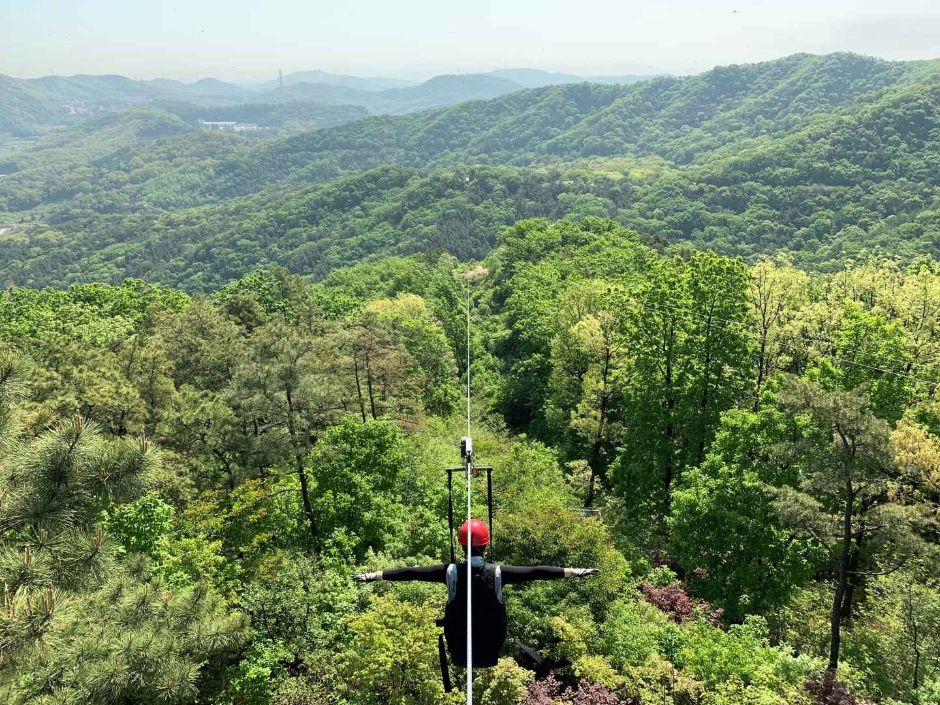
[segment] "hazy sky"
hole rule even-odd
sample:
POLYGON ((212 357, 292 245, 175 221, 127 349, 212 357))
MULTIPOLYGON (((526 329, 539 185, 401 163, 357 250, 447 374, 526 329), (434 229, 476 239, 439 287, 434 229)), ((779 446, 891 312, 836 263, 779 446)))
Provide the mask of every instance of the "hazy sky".
POLYGON ((271 78, 276 72, 318 68, 334 72, 425 78, 436 73, 477 71, 523 66, 583 73, 635 72, 641 69, 689 74, 719 64, 759 61, 801 51, 818 53, 845 50, 897 59, 940 57, 940 0, 539 0, 223 0, 0 0, 0 73, 28 77, 52 73, 118 73, 143 78, 164 76, 189 80, 212 75, 229 80, 271 78))

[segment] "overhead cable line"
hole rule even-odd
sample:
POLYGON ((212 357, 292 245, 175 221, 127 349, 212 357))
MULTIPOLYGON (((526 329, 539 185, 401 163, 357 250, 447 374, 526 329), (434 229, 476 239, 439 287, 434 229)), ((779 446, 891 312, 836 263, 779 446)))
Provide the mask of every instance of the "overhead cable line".
MULTIPOLYGON (((727 329, 731 326, 738 326, 742 335, 748 336, 759 342, 760 338, 759 333, 748 329, 748 324, 744 321, 735 321, 712 316, 707 319, 700 314, 688 311, 682 311, 675 306, 664 302, 658 302, 654 304, 644 304, 644 308, 654 309, 658 306, 681 314, 704 323, 714 322, 721 325, 716 326, 727 329)), ((859 362, 827 352, 820 352, 818 355, 846 364, 910 380, 925 385, 933 391, 940 386, 940 382, 930 380, 908 373, 859 362)), ((808 351, 793 347, 791 343, 778 341, 780 348, 791 353, 804 353, 808 351)))
MULTIPOLYGON (((918 363, 912 360, 901 358, 885 353, 872 352, 871 355, 888 361, 895 362, 908 368, 924 367, 924 363, 918 363)), ((837 346, 838 342, 832 339, 825 338, 809 334, 804 331, 800 331, 798 335, 800 339, 821 343, 833 347, 837 346)), ((717 321, 734 325, 743 325, 743 322, 720 318, 721 317, 711 317, 711 320, 717 321)), ((677 313, 682 311, 677 305, 659 301, 658 305, 675 310, 677 313)), ((693 313, 682 312, 691 316, 695 317, 693 313)))

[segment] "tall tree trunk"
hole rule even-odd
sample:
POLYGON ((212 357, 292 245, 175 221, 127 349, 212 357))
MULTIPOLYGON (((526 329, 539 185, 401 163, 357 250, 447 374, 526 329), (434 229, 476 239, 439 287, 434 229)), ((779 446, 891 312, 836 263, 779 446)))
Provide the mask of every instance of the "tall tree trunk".
POLYGON ((368 351, 366 351, 365 363, 366 379, 371 415, 373 420, 377 420, 378 416, 377 416, 371 367, 370 359, 368 351))
POLYGON ((758 358, 758 371, 755 389, 755 397, 753 407, 753 412, 759 411, 760 395, 763 385, 765 373, 768 330, 764 329, 761 334, 760 350, 758 358))
POLYGON ((365 423, 367 419, 366 417, 365 404, 361 384, 358 357, 355 350, 354 350, 352 355, 354 364, 355 384, 356 385, 357 397, 362 422, 365 423))
POLYGON ((849 556, 847 580, 845 593, 841 612, 843 624, 847 625, 851 622, 855 593, 862 583, 862 576, 860 572, 861 557, 865 526, 864 520, 862 520, 849 556))
POLYGON ((847 494, 843 516, 843 526, 842 545, 837 573, 837 582, 832 604, 830 619, 830 648, 828 670, 834 674, 838 668, 841 645, 841 634, 843 602, 847 588, 852 536, 852 524, 854 501, 854 492, 851 479, 846 482, 847 494))
POLYGON ((585 499, 585 508, 589 508, 593 506, 595 494, 595 488, 597 473, 597 467, 599 462, 600 448, 601 444, 599 438, 596 438, 592 448, 589 462, 590 474, 588 489, 587 495, 585 499))
POLYGON ((288 409, 287 419, 289 436, 295 461, 295 471, 299 479, 304 513, 308 523, 312 541, 316 544, 318 536, 318 529, 310 498, 308 478, 304 466, 304 455, 300 449, 294 415, 294 408, 291 389, 289 385, 285 385, 286 398, 288 409))
MULTIPOLYGON (((675 450, 674 446, 675 436, 675 429, 673 424, 670 420, 667 424, 665 435, 667 440, 666 462, 663 480, 664 502, 665 510, 668 515, 671 507, 671 488, 675 473, 675 450)), ((674 401, 670 399, 670 408, 674 405, 674 401)))
MULTIPOLYGON (((231 463, 225 453, 216 448, 211 450, 212 455, 214 455, 220 463, 222 467, 222 469, 226 476, 226 485, 230 491, 235 489, 234 472, 231 463)), ((262 478, 264 475, 263 468, 262 470, 262 478)))
POLYGON ((592 507, 594 501, 596 477, 599 471, 600 453, 602 446, 608 406, 608 382, 611 358, 611 352, 608 345, 605 351, 605 357, 602 378, 602 385, 598 423, 589 459, 590 477, 588 491, 585 503, 586 508, 592 507))
POLYGON ((708 318, 706 322, 706 331, 705 336, 707 353, 704 362, 703 369, 702 392, 700 402, 701 417, 699 424, 698 439, 696 445, 696 453, 695 466, 700 465, 704 459, 705 445, 705 426, 704 421, 707 416, 707 410, 710 399, 711 368, 712 362, 712 347, 711 343, 712 325, 712 312, 710 309, 708 318))
POLYGON ((303 460, 298 454, 296 464, 296 471, 300 482, 303 507, 312 539, 315 546, 317 541, 318 533, 317 523, 310 500, 308 478, 303 464, 303 460))
POLYGON ((671 487, 675 472, 675 439, 674 412, 676 404, 676 400, 672 390, 672 365, 671 359, 667 361, 666 376, 667 397, 666 404, 667 419, 665 431, 666 445, 666 454, 663 482, 665 513, 669 513, 671 505, 671 487))
POLYGON ((907 605, 907 615, 911 630, 912 646, 914 653, 914 665, 912 689, 917 690, 920 685, 920 667, 922 656, 920 648, 917 622, 913 609, 913 601, 912 586, 909 582, 908 588, 907 605))

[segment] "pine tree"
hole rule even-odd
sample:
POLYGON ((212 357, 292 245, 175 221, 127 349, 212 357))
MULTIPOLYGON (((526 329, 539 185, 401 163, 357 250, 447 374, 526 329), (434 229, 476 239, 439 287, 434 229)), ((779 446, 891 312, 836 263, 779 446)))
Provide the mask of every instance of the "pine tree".
POLYGON ((103 510, 141 495, 160 458, 147 439, 109 438, 93 423, 77 415, 31 437, 19 429, 17 408, 22 367, 11 353, 0 356, 0 577, 4 592, 0 618, 0 694, 7 703, 39 703, 190 702, 196 697, 198 680, 238 645, 244 625, 242 615, 230 614, 221 598, 202 583, 178 592, 149 577, 146 563, 115 567, 114 553, 99 523, 103 510))

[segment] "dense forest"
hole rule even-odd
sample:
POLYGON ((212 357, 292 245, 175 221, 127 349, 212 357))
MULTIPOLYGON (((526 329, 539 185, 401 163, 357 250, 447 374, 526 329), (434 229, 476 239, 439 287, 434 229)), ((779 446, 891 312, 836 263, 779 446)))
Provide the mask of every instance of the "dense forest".
MULTIPOLYGON (((600 567, 596 579, 510 588, 510 636, 541 650, 554 666, 552 678, 538 680, 509 657, 479 677, 481 703, 681 703, 940 702, 940 591, 937 584, 940 433, 940 270, 934 260, 872 262, 823 276, 763 260, 752 266, 711 253, 662 254, 613 221, 587 217, 579 221, 524 220, 505 232, 472 286, 472 370, 477 456, 495 466, 495 561, 600 567)), ((448 549, 444 468, 457 462, 461 375, 466 375, 465 269, 450 257, 411 256, 335 270, 315 285, 280 270, 260 270, 205 297, 138 281, 55 290, 11 289, 2 297, 2 575, 6 586, 0 682, 7 702, 441 703, 434 621, 443 607, 443 590, 409 584, 354 587, 353 571, 444 560, 448 549)))
MULTIPOLYGON (((0 527, 0 697, 11 704, 440 705, 461 701, 441 687, 437 626, 447 594, 441 585, 352 581, 355 573, 449 561, 447 468, 458 464, 468 377, 476 459, 494 467, 493 562, 599 568, 591 578, 506 586, 510 634, 498 665, 475 674, 476 702, 491 705, 940 705, 940 65, 835 54, 720 68, 696 76, 607 85, 519 74, 533 89, 406 115, 375 116, 338 104, 188 102, 165 98, 94 116, 4 151, 0 160, 0 527), (208 108, 287 127, 252 136, 195 129, 192 123, 208 108), (538 669, 517 656, 517 643, 536 649, 546 660, 538 669)), ((332 89, 412 94, 415 87, 361 83, 323 74, 332 89)), ((473 505, 485 515, 482 483, 473 505)), ((286 86, 303 93, 306 76, 286 86)))

